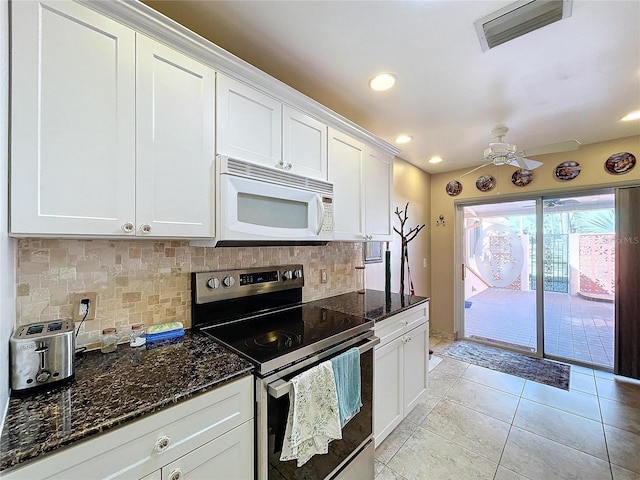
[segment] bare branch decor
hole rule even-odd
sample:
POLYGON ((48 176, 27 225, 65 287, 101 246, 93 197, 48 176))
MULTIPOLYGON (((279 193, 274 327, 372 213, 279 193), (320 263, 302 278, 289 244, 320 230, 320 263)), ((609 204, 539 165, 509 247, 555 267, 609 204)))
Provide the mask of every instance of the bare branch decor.
POLYGON ((410 228, 407 234, 404 233, 405 225, 408 219, 408 210, 409 202, 408 201, 403 212, 397 206, 395 213, 398 217, 400 221, 400 227, 399 231, 394 225, 394 231, 401 236, 401 260, 400 283, 400 296, 404 295, 404 281, 405 277, 404 270, 406 261, 410 284, 410 294, 414 295, 413 284, 411 278, 408 255, 408 249, 407 247, 409 242, 416 238, 417 234, 425 227, 425 224, 420 225, 413 228, 410 228))

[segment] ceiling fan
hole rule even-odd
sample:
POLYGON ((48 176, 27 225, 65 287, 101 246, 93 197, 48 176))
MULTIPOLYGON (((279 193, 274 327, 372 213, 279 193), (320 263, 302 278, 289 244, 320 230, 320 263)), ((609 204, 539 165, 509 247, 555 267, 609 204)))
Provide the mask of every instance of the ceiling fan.
MULTIPOLYGON (((463 176, 474 172, 488 165, 493 164, 497 166, 506 165, 506 164, 529 170, 532 170, 542 165, 542 162, 525 158, 526 153, 518 149, 516 145, 503 142, 503 139, 509 130, 505 125, 498 125, 490 132, 497 140, 497 142, 492 142, 484 151, 484 155, 485 163, 462 175, 463 176)), ((568 141, 544 146, 529 151, 528 154, 535 155, 575 150, 581 145, 577 140, 570 140, 568 141)))

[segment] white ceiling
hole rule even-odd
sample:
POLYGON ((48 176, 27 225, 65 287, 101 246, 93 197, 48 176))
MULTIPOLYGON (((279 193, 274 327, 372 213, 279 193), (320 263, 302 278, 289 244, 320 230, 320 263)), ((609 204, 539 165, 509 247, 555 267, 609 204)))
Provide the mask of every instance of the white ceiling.
POLYGON ((640 0, 573 0, 572 16, 482 53, 473 22, 513 2, 445 0, 417 1, 235 1, 147 0, 150 5, 227 50, 323 104, 391 143, 400 132, 414 136, 414 141, 401 147, 400 157, 433 174, 480 165, 493 127, 501 123, 511 128, 505 139, 523 150, 572 139, 587 144, 640 134, 640 121, 620 123, 619 119, 631 110, 640 109, 640 0), (372 92, 366 84, 375 73, 391 71, 399 78, 394 89, 383 93, 372 92), (441 155, 445 161, 437 166, 426 162, 433 155, 441 155))

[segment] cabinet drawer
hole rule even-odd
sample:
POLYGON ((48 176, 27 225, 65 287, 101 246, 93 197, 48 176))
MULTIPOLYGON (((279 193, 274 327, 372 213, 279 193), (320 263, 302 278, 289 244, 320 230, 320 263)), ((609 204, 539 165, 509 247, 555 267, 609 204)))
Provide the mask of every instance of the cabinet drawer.
POLYGON ((390 341, 420 325, 428 321, 428 302, 427 302, 381 321, 377 323, 374 328, 376 336, 380 338, 379 348, 390 341))
POLYGON ((252 480, 254 473, 254 435, 253 422, 247 422, 204 445, 162 468, 162 480, 172 480, 178 478, 186 480, 192 479, 227 480, 252 480))
POLYGON ((122 479, 141 478, 247 421, 253 417, 253 386, 252 377, 246 377, 229 384, 121 427, 29 464, 2 477, 12 479, 52 478, 69 480, 74 479, 99 478, 122 479))

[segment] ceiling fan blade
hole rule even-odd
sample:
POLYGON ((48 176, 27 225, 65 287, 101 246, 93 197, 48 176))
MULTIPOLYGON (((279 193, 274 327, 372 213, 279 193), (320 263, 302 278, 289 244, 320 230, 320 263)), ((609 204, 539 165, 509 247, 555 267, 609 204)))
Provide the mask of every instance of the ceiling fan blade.
POLYGON ((461 175, 460 177, 463 177, 478 170, 483 168, 484 167, 493 163, 494 162, 488 162, 486 163, 481 165, 461 175))
POLYGON ((529 170, 532 170, 541 166, 544 163, 523 157, 518 158, 514 159, 510 162, 511 165, 520 167, 521 168, 529 170))
POLYGON ((559 153, 577 150, 582 144, 578 141, 573 139, 571 140, 565 141, 527 149, 525 151, 526 155, 533 156, 554 153, 559 153))

